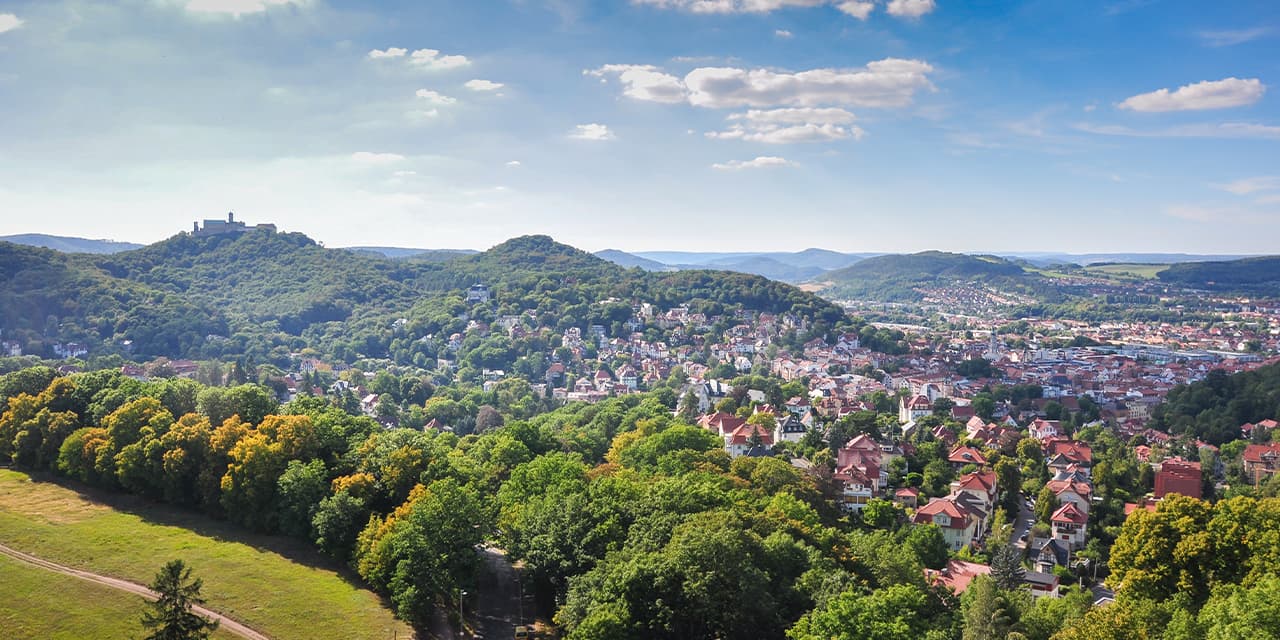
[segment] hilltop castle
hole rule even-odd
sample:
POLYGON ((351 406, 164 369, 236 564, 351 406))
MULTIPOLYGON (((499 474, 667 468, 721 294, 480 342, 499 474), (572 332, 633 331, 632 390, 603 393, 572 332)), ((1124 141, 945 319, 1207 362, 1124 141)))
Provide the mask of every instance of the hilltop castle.
POLYGON ((193 222, 192 236, 206 236, 235 233, 242 233, 255 230, 261 230, 276 232, 278 228, 273 224, 268 223, 249 226, 242 222, 234 221, 234 212, 228 212, 226 220, 212 219, 205 219, 202 227, 199 221, 193 222))

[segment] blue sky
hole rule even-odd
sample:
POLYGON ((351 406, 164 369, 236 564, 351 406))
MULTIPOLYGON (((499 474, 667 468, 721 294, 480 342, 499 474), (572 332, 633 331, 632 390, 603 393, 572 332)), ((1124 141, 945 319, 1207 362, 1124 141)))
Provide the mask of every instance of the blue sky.
POLYGON ((242 220, 271 222, 334 246, 367 245, 485 248, 512 236, 541 232, 588 250, 793 250, 813 246, 849 251, 1099 251, 1274 252, 1280 226, 1280 6, 1273 1, 1205 3, 1164 0, 1051 1, 861 0, 491 0, 357 3, 332 0, 124 0, 113 2, 0 0, 0 234, 38 232, 150 242, 234 209, 242 220))

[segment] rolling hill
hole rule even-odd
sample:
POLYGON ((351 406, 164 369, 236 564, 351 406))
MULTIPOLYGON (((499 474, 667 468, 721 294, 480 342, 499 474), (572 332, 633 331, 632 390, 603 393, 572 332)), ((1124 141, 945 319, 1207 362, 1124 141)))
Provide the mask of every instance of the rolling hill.
POLYGON ((714 315, 742 307, 771 312, 798 311, 809 318, 833 323, 844 315, 838 307, 789 285, 750 275, 698 270, 676 273, 651 273, 627 269, 544 236, 517 237, 480 253, 432 260, 392 259, 370 253, 326 248, 300 233, 257 232, 204 236, 181 234, 142 248, 109 255, 70 254, 0 242, 0 327, 4 339, 17 341, 27 353, 51 355, 53 343, 75 342, 87 345, 94 354, 120 353, 131 357, 210 358, 246 358, 259 362, 285 362, 289 354, 308 347, 340 361, 366 357, 435 360, 435 347, 391 331, 400 319, 414 338, 457 331, 457 318, 465 316, 464 291, 476 282, 488 284, 498 302, 485 315, 533 309, 585 329, 589 324, 617 322, 631 316, 631 303, 649 302, 663 308, 680 305, 714 315))
POLYGON ((140 244, 101 239, 91 239, 41 234, 17 234, 19 235, 0 236, 0 241, 23 245, 50 249, 61 252, 68 253, 108 254, 142 248, 140 244))
POLYGON ((1007 260, 992 256, 976 256, 934 251, 913 254, 887 255, 868 258, 848 267, 823 274, 819 279, 825 286, 824 293, 834 297, 891 301, 916 301, 922 297, 917 288, 938 286, 963 282, 975 282, 1019 288, 1032 283, 1036 278, 1021 267, 1007 260))
POLYGON ((1176 264, 1157 274, 1159 280, 1166 283, 1195 288, 1256 293, 1265 293, 1273 296, 1280 287, 1280 256, 1266 256, 1227 261, 1216 261, 1176 264))

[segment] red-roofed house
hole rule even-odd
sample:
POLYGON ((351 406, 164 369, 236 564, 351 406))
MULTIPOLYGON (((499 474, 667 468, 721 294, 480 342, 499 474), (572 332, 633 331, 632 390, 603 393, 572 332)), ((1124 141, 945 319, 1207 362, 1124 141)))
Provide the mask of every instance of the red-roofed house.
POLYGON ((725 449, 731 457, 737 457, 743 455, 761 453, 767 454, 774 444, 773 435, 770 430, 760 425, 745 423, 729 434, 724 436, 725 449), (755 436, 756 443, 753 443, 753 436, 755 436))
POLYGON ((1156 498, 1162 498, 1170 493, 1174 493, 1198 499, 1202 497, 1202 473, 1200 463, 1183 460, 1179 458, 1171 458, 1163 461, 1155 478, 1155 489, 1154 494, 1156 498))
POLYGON ((941 530, 948 547, 954 551, 958 551, 975 540, 979 532, 981 523, 979 517, 957 502, 952 496, 938 498, 919 508, 914 515, 912 522, 917 525, 936 524, 941 530))
POLYGON ((959 595, 965 591, 974 578, 981 575, 989 575, 991 571, 990 566, 954 559, 949 559, 941 571, 925 570, 926 578, 937 584, 950 588, 955 594, 959 595))
POLYGON ((1079 549, 1084 547, 1088 517, 1086 513, 1080 510, 1072 503, 1066 503, 1053 513, 1051 520, 1052 531, 1054 538, 1064 542, 1073 550, 1079 549))
POLYGON ((975 448, 967 446, 961 446, 952 450, 948 456, 948 461, 954 467, 958 469, 970 464, 976 465, 980 467, 987 464, 985 457, 975 448))
POLYGON ((1276 473, 1280 459, 1280 441, 1264 444, 1253 444, 1247 445, 1242 455, 1244 470, 1247 477, 1253 480, 1254 484, 1259 484, 1269 478, 1276 473))
POLYGON ((900 399, 899 421, 904 424, 925 416, 932 414, 932 403, 926 395, 918 395, 908 400, 907 396, 900 399))

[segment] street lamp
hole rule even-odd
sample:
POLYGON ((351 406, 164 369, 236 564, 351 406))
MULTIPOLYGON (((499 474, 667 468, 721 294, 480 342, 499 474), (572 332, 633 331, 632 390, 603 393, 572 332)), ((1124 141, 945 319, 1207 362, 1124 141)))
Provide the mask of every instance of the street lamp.
POLYGON ((464 590, 459 590, 459 610, 460 632, 460 637, 465 637, 466 632, 465 629, 465 620, 463 616, 463 603, 464 599, 468 594, 468 592, 464 590))

